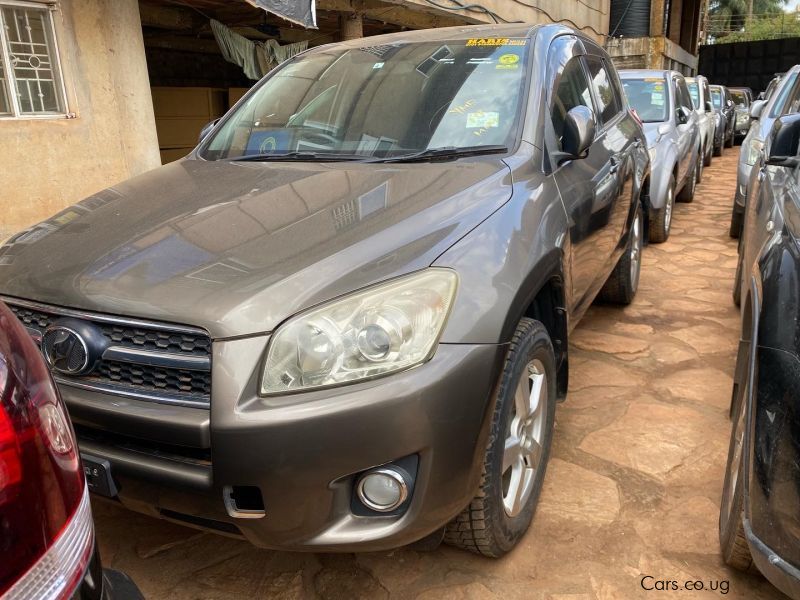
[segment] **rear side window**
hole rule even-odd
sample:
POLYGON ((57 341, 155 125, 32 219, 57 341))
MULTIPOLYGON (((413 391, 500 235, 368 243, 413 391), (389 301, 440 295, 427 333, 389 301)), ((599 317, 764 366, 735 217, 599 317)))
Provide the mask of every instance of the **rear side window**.
POLYGON ((598 105, 598 110, 601 122, 606 123, 613 119, 621 110, 621 104, 613 85, 611 77, 601 58, 593 56, 587 56, 586 58, 590 76, 598 105))
POLYGON ((551 113, 554 130, 560 149, 566 115, 573 108, 577 106, 586 106, 594 111, 589 84, 584 68, 579 57, 574 57, 566 64, 560 76, 556 78, 552 95, 552 102, 551 113))

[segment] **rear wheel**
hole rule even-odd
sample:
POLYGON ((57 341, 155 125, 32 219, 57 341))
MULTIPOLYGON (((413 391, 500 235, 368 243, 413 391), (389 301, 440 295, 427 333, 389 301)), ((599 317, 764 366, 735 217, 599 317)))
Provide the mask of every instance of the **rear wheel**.
POLYGON ((624 252, 599 294, 598 299, 606 302, 626 305, 631 303, 638 288, 641 266, 641 256, 643 244, 642 227, 642 211, 637 202, 636 212, 630 229, 628 243, 624 252))
POLYGON ((483 467, 481 482, 475 498, 445 529, 445 543, 489 557, 502 557, 517 544, 529 527, 536 509, 546 470, 553 432, 556 401, 556 380, 555 357, 551 341, 544 324, 524 317, 520 322, 512 339, 501 376, 483 467))
MULTIPOLYGON (((671 175, 667 188, 663 207, 652 212, 651 218, 649 222, 649 241, 655 243, 663 243, 668 239, 670 231, 674 202, 674 196, 675 180, 671 175)), ((695 184, 687 182, 686 187, 692 186, 695 184)), ((692 175, 692 183, 694 180, 694 175, 692 175)))
POLYGON ((723 156, 724 146, 725 144, 724 133, 717 145, 716 141, 714 145, 713 153, 715 157, 719 157, 723 156))
POLYGON ((734 202, 734 207, 732 212, 731 221, 729 232, 730 237, 735 239, 739 238, 742 230, 744 217, 743 212, 737 211, 736 209, 736 205, 734 202))
POLYGON ((703 158, 698 149, 698 156, 689 181, 688 180, 677 197, 677 201, 689 203, 693 201, 695 196, 697 186, 700 182, 702 178, 703 164, 703 158))
POLYGON ((738 397, 734 401, 734 420, 729 448, 728 459, 721 500, 719 523, 719 536, 722 555, 726 564, 740 570, 748 570, 752 564, 752 558, 745 536, 743 522, 743 505, 744 489, 742 476, 744 469, 744 441, 746 408, 742 395, 747 386, 743 384, 738 386, 735 392, 738 397))

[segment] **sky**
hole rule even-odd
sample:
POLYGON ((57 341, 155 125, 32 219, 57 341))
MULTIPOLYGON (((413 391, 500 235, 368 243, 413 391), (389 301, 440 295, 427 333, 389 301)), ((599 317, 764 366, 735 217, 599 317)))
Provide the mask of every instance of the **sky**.
POLYGON ((790 11, 794 11, 799 4, 800 6, 800 0, 789 0, 786 5, 785 10, 790 11))

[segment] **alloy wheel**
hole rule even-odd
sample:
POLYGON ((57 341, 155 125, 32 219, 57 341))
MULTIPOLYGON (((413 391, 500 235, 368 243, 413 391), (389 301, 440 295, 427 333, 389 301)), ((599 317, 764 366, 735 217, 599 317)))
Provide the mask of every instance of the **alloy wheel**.
POLYGON ((526 366, 516 390, 504 447, 502 473, 503 506, 508 517, 515 517, 523 510, 533 490, 536 473, 541 466, 548 407, 547 395, 548 391, 547 375, 543 363, 536 358, 526 366))
POLYGON ((631 287, 634 291, 638 289, 638 284, 640 276, 640 263, 642 247, 641 214, 638 212, 632 225, 631 236, 630 259, 630 275, 631 287))
MULTIPOLYGON (((666 235, 670 232, 672 214, 674 202, 674 192, 671 186, 668 186, 667 191, 667 195, 665 203, 664 230, 666 235)), ((692 186, 694 186, 694 182, 692 182, 692 186)))

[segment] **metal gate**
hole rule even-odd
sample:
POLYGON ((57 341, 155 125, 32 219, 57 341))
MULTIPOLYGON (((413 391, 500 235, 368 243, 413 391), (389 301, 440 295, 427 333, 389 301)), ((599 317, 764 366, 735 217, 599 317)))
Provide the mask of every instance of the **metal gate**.
POLYGON ((730 86, 748 86, 756 93, 764 89, 776 73, 785 71, 794 65, 800 63, 800 39, 796 37, 746 42, 706 45, 699 47, 699 73, 706 76, 712 84, 720 84, 730 86))

